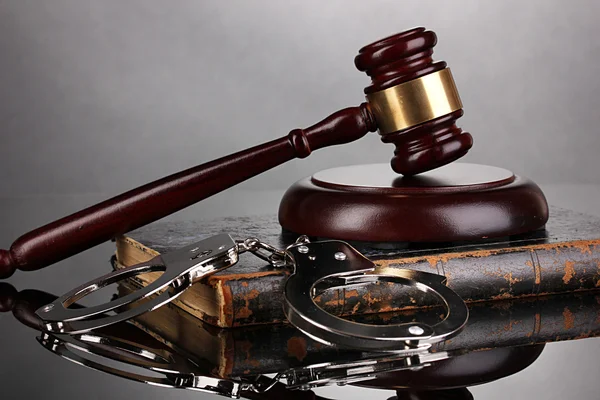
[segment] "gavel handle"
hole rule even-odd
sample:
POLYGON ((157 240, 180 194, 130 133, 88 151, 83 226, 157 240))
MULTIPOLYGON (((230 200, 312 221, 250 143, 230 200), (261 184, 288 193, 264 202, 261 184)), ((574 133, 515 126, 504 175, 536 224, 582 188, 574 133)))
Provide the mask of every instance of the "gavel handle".
POLYGON ((294 158, 305 158, 314 150, 327 146, 351 142, 360 138, 370 131, 376 131, 376 124, 367 104, 363 103, 357 107, 346 108, 331 115, 322 121, 308 128, 292 130, 287 136, 183 171, 132 190, 36 229, 23 235, 14 242, 9 251, 0 249, 0 278, 7 278, 17 269, 28 271, 40 269, 130 231, 169 215, 294 158))

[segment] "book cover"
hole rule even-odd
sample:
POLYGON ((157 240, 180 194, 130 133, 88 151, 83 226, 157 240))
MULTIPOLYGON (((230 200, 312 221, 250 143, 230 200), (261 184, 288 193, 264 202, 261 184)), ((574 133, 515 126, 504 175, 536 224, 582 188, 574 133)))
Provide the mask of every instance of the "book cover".
MULTIPOLYGON (((322 345, 306 336, 289 324, 266 324, 233 329, 218 328, 203 322, 176 306, 170 304, 137 317, 132 322, 139 328, 198 364, 207 363, 212 366, 214 375, 224 378, 243 375, 268 374, 312 364, 326 363, 351 356, 354 352, 322 345)), ((449 351, 470 352, 494 348, 531 345, 600 336, 600 292, 589 292, 474 303, 469 304, 470 319, 464 329, 457 336, 433 345, 432 352, 449 351)), ((417 321, 433 323, 440 319, 439 309, 431 308, 385 313, 356 315, 351 318, 357 322, 375 324, 417 321)), ((120 296, 127 294, 136 288, 129 282, 119 287, 120 296)))
MULTIPOLYGON (((383 270, 387 268, 407 268, 445 275, 449 286, 467 302, 520 298, 549 294, 590 290, 600 287, 600 218, 552 207, 546 229, 515 237, 483 240, 479 242, 426 244, 404 243, 379 244, 365 243, 352 243, 383 270)), ((176 300, 174 304, 205 322, 220 327, 232 327, 281 322, 285 320, 282 308, 284 283, 290 269, 275 269, 250 253, 241 255, 239 263, 196 284, 176 300)), ((224 218, 217 220, 156 223, 118 238, 115 268, 121 268, 146 261, 161 253, 165 253, 215 234, 228 232, 235 239, 255 237, 282 249, 295 240, 297 236, 282 232, 275 216, 224 218)), ((400 285, 383 283, 366 286, 326 291, 314 300, 327 311, 339 315, 355 315, 395 311, 433 305, 433 299, 420 292, 411 291, 400 285)), ((138 285, 144 285, 156 278, 157 272, 133 277, 138 285)))

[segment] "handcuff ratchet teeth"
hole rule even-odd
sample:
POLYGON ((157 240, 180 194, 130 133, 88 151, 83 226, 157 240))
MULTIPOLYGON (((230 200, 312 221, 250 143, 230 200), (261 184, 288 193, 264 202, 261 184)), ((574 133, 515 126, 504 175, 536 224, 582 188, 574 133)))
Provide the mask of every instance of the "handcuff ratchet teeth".
POLYGON ((43 320, 46 330, 55 333, 78 334, 130 319, 155 309, 173 300, 194 283, 237 263, 239 254, 249 251, 277 267, 290 267, 294 270, 285 285, 284 311, 290 323, 309 336, 322 343, 359 350, 404 352, 428 348, 432 343, 441 341, 458 333, 466 323, 468 316, 467 306, 458 295, 445 285, 445 276, 411 270, 387 268, 383 272, 376 270, 376 265, 347 243, 335 240, 311 242, 304 236, 283 251, 254 239, 236 242, 228 234, 221 234, 154 258, 149 261, 110 273, 70 291, 53 302, 37 310, 37 315, 43 320), (326 282, 333 282, 343 286, 380 282, 394 282, 414 287, 437 296, 446 310, 445 317, 440 323, 430 325, 418 322, 388 325, 370 325, 349 321, 328 313, 315 304, 314 298, 323 288, 326 282), (102 305, 76 309, 68 307, 90 293, 112 283, 144 273, 162 271, 162 275, 146 287, 102 305))

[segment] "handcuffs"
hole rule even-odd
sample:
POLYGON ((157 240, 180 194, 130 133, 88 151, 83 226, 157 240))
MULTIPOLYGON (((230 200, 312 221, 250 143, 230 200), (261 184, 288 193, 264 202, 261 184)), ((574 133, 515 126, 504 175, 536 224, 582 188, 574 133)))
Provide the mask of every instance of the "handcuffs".
POLYGON ((217 272, 235 265, 243 252, 251 252, 278 268, 293 268, 292 273, 285 285, 284 312, 290 323, 310 337, 324 344, 364 351, 390 351, 399 354, 428 349, 433 343, 442 341, 458 333, 468 321, 468 309, 463 300, 445 284, 445 277, 425 272, 403 269, 386 269, 385 275, 377 272, 376 265, 347 243, 335 240, 312 242, 304 235, 283 251, 253 238, 235 242, 228 234, 220 234, 168 253, 154 257, 149 261, 110 273, 78 287, 36 311, 48 332, 59 334, 79 334, 127 320, 155 309, 173 300, 195 283, 217 272), (346 320, 330 314, 317 306, 313 299, 328 288, 370 284, 382 281, 404 284, 436 295, 446 309, 445 318, 437 324, 431 325, 418 322, 389 325, 370 325, 346 320), (146 287, 101 305, 83 308, 68 307, 87 295, 107 285, 144 273, 162 271, 162 275, 146 287))
POLYGON ((100 332, 92 332, 78 335, 43 333, 37 340, 45 348, 67 360, 86 367, 126 379, 162 387, 193 390, 233 398, 240 398, 244 392, 265 393, 277 384, 283 384, 287 390, 307 390, 334 384, 341 386, 376 378, 377 374, 406 370, 417 371, 434 363, 460 354, 460 351, 449 352, 443 351, 433 353, 417 351, 412 354, 406 353, 401 354, 385 352, 375 353, 347 353, 341 359, 315 364, 291 368, 278 372, 272 376, 261 375, 221 378, 211 376, 201 367, 167 347, 159 348, 104 334, 100 332))

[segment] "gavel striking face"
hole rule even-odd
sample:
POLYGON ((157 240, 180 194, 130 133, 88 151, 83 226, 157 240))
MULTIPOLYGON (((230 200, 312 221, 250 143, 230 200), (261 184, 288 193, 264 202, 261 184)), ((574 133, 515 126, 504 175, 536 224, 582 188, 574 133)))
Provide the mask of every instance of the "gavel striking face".
POLYGON ((8 277, 17 269, 28 271, 39 269, 171 214, 294 158, 305 158, 314 150, 327 146, 351 142, 378 129, 384 142, 397 145, 391 168, 402 175, 413 175, 439 167, 460 158, 471 148, 472 137, 456 126, 455 121, 463 115, 462 106, 451 75, 445 62, 433 62, 432 55, 436 39, 435 33, 417 28, 384 39, 362 48, 355 60, 356 67, 370 76, 373 82, 365 90, 367 102, 335 113, 309 128, 293 130, 286 136, 186 170, 145 185, 56 221, 23 235, 13 243, 9 251, 0 249, 0 277, 8 277))

